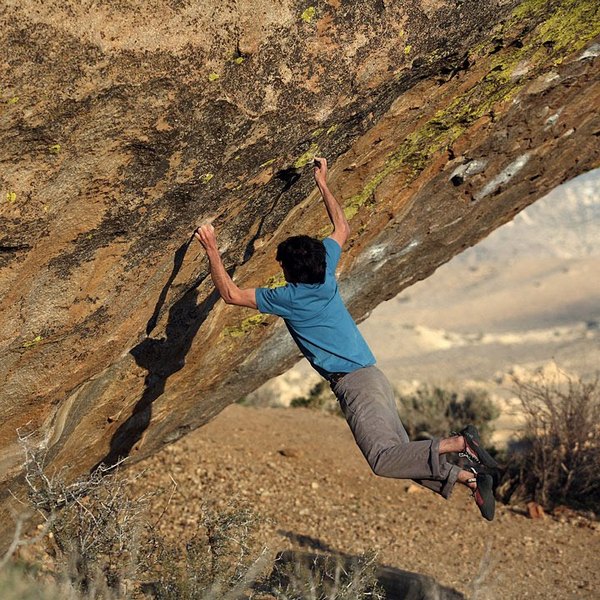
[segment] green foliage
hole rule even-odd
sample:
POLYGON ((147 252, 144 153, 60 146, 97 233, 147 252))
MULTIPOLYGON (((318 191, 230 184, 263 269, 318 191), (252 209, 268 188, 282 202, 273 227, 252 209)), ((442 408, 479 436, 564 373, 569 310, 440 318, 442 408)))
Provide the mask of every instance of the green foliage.
POLYGON ((401 420, 411 439, 427 437, 444 437, 453 431, 458 431, 468 424, 472 424, 476 426, 483 440, 489 439, 492 429, 490 422, 499 416, 499 411, 490 399, 487 391, 475 389, 468 389, 461 392, 436 386, 423 384, 412 394, 397 394, 397 403, 401 420))

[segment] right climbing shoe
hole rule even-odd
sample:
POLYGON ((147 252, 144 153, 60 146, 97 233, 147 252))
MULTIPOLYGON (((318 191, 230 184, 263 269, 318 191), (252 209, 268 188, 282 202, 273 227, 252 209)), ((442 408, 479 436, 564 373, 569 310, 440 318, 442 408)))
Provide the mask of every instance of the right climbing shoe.
POLYGON ((479 509, 481 514, 486 520, 491 521, 493 520, 495 512, 495 499, 493 489, 493 480, 492 476, 486 473, 478 472, 473 468, 471 470, 475 473, 475 477, 467 481, 467 483, 476 483, 476 487, 473 491, 472 494, 479 509))

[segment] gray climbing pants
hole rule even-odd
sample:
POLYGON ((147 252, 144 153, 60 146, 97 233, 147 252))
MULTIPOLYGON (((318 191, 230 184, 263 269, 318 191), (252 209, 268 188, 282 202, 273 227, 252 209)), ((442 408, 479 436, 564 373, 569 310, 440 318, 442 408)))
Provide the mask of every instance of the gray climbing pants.
POLYGON ((430 489, 448 499, 461 468, 446 461, 445 455, 439 455, 439 439, 411 442, 399 418, 392 386, 384 374, 375 365, 359 369, 346 375, 336 383, 332 384, 332 389, 338 400, 342 410, 358 445, 374 473, 380 476, 401 479, 412 479, 417 483, 430 489))

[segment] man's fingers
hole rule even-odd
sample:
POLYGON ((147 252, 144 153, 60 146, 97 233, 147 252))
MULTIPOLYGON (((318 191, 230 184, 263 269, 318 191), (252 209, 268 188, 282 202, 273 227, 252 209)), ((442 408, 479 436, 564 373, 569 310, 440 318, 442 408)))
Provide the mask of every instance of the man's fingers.
POLYGON ((214 228, 212 225, 208 224, 204 224, 197 228, 196 233, 198 235, 209 235, 214 234, 214 228))
POLYGON ((214 227, 209 223, 205 223, 198 227, 194 233, 194 237, 204 246, 211 243, 215 239, 214 227))

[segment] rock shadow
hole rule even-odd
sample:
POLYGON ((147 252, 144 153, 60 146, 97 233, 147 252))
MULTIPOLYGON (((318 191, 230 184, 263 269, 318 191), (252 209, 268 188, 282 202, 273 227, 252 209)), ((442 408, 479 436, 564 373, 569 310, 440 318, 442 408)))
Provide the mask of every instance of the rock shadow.
MULTIPOLYGON (((185 367, 185 359, 199 329, 220 297, 216 289, 198 305, 198 287, 208 274, 204 272, 191 286, 170 308, 164 337, 158 338, 147 337, 130 351, 137 364, 147 370, 144 392, 135 405, 131 414, 115 432, 112 437, 108 454, 93 467, 92 471, 100 466, 111 467, 128 456, 135 445, 141 438, 151 421, 153 403, 163 394, 168 378, 185 367)), ((156 326, 170 287, 180 270, 193 238, 181 245, 174 255, 173 269, 169 278, 162 290, 153 313, 146 326, 146 335, 150 334, 156 326)))
MULTIPOLYGON (((273 569, 266 584, 267 589, 275 587, 284 588, 293 581, 307 581, 320 582, 320 586, 331 588, 339 584, 336 580, 336 572, 357 577, 368 577, 369 569, 365 567, 365 558, 336 550, 323 541, 313 537, 279 529, 278 533, 286 537, 303 549, 299 550, 285 550, 277 554, 273 569)), ((432 577, 376 563, 371 573, 378 585, 384 591, 386 600, 464 600, 465 596, 455 589, 441 585, 432 577)))

